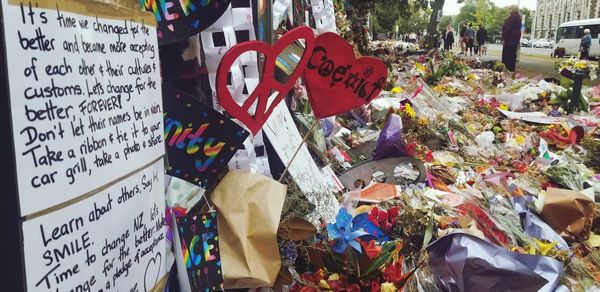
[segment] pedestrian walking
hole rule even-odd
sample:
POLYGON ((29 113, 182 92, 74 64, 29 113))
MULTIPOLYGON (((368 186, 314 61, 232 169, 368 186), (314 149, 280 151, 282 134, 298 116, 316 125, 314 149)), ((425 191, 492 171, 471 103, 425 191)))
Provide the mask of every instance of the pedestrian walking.
POLYGON ((584 31, 584 35, 581 40, 580 47, 580 59, 585 60, 589 59, 589 53, 592 42, 592 38, 591 34, 590 29, 585 29, 584 31))
POLYGON ((476 35, 476 31, 473 28, 471 23, 469 23, 465 36, 466 36, 466 42, 467 52, 469 52, 472 57, 473 54, 474 44, 476 35))
POLYGON ((446 51, 450 51, 452 47, 454 42, 455 42, 454 33, 453 29, 451 25, 448 25, 446 29, 446 31, 444 39, 444 50, 446 51))
POLYGON ((465 54, 466 48, 466 35, 467 27, 465 22, 463 21, 460 22, 459 33, 459 41, 461 49, 461 53, 459 54, 465 54))
POLYGON ((519 47, 520 43, 521 33, 521 29, 522 21, 518 6, 512 6, 509 8, 510 14, 503 25, 502 34, 503 46, 502 57, 502 61, 510 72, 514 72, 516 68, 517 56, 517 51, 519 47))
POLYGON ((479 25, 476 36, 476 39, 478 44, 479 52, 479 56, 485 55, 487 52, 487 32, 483 25, 479 25))

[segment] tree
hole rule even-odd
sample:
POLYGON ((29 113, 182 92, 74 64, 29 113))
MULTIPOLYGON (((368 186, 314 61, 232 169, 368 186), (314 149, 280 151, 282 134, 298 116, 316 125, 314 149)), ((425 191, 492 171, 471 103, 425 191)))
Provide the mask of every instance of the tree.
POLYGON ((377 18, 377 24, 379 29, 391 31, 393 28, 388 25, 393 24, 396 22, 397 17, 379 17, 376 15, 376 7, 385 5, 385 13, 397 14, 402 17, 408 17, 412 8, 427 9, 432 1, 442 1, 442 7, 444 0, 348 0, 350 5, 347 8, 346 13, 351 24, 352 32, 351 37, 359 52, 363 54, 368 54, 368 33, 367 24, 371 15, 371 19, 377 18))
MULTIPOLYGON (((427 34, 425 46, 431 48, 435 46, 435 37, 436 31, 438 24, 439 19, 438 18, 439 13, 443 8, 445 0, 432 0, 431 7, 431 13, 429 23, 427 29, 427 34)), ((461 3, 465 0, 457 0, 457 3, 461 3)))
MULTIPOLYGON (((505 21, 509 15, 509 11, 508 7, 497 7, 491 0, 466 0, 458 15, 454 19, 454 26, 456 27, 462 21, 476 25, 484 25, 488 33, 488 37, 490 41, 500 37, 502 32, 502 28, 505 21)), ((531 31, 532 17, 532 12, 527 9, 521 9, 520 13, 525 17, 526 25, 526 32, 531 31)))
POLYGON ((374 20, 378 25, 381 31, 388 32, 394 31, 394 26, 401 15, 401 13, 397 6, 390 2, 386 2, 388 3, 383 3, 375 5, 374 20))
POLYGON ((459 23, 463 21, 469 23, 475 22, 476 20, 475 15, 477 11, 477 4, 475 0, 467 0, 463 6, 461 8, 458 15, 454 18, 455 22, 454 24, 456 28, 457 27, 459 23))
MULTIPOLYGON (((375 8, 379 5, 385 5, 390 11, 399 12, 405 11, 408 6, 415 1, 419 2, 429 0, 375 0, 371 1, 361 0, 348 0, 350 5, 347 8, 346 13, 350 22, 352 31, 351 37, 358 51, 362 54, 369 54, 368 43, 369 39, 368 34, 368 29, 367 25, 372 14, 375 14, 375 8)), ((381 19, 377 19, 378 27, 385 30, 385 26, 390 25, 389 21, 385 20, 381 23, 381 19)), ((395 17, 391 22, 392 26, 395 21, 395 17)))
POLYGON ((438 30, 445 30, 445 29, 448 25, 453 26, 453 16, 444 15, 441 20, 438 26, 438 30))
POLYGON ((489 0, 476 0, 475 3, 476 10, 473 14, 474 21, 472 23, 477 26, 482 25, 488 27, 491 23, 495 14, 496 6, 489 0))
POLYGON ((411 13, 406 17, 398 18, 396 21, 395 25, 398 25, 399 29, 399 33, 403 34, 416 32, 420 32, 426 29, 428 24, 429 18, 431 11, 428 9, 412 9, 411 13))

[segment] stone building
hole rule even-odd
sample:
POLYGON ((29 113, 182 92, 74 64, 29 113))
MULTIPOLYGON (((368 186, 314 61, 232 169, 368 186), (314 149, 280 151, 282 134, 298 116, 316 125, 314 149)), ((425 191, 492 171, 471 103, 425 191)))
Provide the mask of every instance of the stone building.
POLYGON ((533 38, 546 38, 551 39, 555 38, 557 29, 560 24, 569 21, 596 18, 600 18, 599 0, 537 0, 537 8, 533 22, 532 34, 533 38))

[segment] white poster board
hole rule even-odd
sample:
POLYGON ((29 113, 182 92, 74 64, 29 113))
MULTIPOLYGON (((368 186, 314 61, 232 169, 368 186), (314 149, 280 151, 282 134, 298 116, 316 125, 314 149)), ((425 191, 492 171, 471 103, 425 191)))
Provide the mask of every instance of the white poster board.
POLYGON ((74 204, 23 223, 24 251, 27 291, 149 291, 166 274, 168 265, 165 249, 165 226, 164 173, 163 160, 159 159, 154 164, 94 195, 74 204))
POLYGON ((48 0, 34 2, 13 0, 2 0, 12 121, 21 216, 27 215, 59 204, 96 189, 156 159, 164 153, 160 69, 155 23, 153 15, 90 1, 72 0, 68 1, 48 0))
POLYGON ((339 206, 338 202, 332 193, 336 188, 336 184, 328 173, 324 173, 315 163, 312 158, 305 143, 303 145, 301 136, 285 103, 281 102, 275 108, 262 129, 271 142, 276 152, 284 165, 289 164, 297 148, 302 144, 301 148, 297 155, 288 169, 289 173, 302 192, 306 195, 307 199, 317 207, 316 214, 310 219, 319 219, 314 216, 321 216, 329 222, 334 222, 339 206))

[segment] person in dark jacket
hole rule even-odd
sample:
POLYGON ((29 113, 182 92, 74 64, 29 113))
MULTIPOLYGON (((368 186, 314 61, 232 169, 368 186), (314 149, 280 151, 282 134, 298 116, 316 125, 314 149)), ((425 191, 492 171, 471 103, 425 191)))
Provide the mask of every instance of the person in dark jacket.
POLYGON ((470 52, 470 54, 472 57, 475 44, 476 32, 471 23, 469 23, 466 32, 465 37, 466 35, 466 49, 465 56, 467 52, 470 52))
POLYGON ((519 8, 516 6, 512 6, 509 8, 510 14, 503 26, 502 32, 503 46, 502 57, 502 61, 510 72, 514 72, 516 68, 517 52, 520 44, 521 32, 522 19, 519 13, 519 8))
POLYGON ((590 29, 585 29, 584 31, 584 35, 581 40, 580 47, 580 59, 585 60, 587 60, 589 56, 589 53, 592 42, 592 38, 591 34, 590 29))
POLYGON ((453 29, 451 25, 448 25, 446 29, 445 35, 444 38, 444 50, 446 51, 450 51, 452 47, 454 42, 455 42, 454 33, 453 29))
POLYGON ((465 22, 463 21, 460 22, 459 33, 459 41, 461 48, 461 53, 459 54, 465 54, 466 50, 466 41, 467 43, 466 35, 467 27, 465 22))
POLYGON ((478 51, 479 56, 483 55, 481 53, 486 54, 487 38, 487 32, 483 26, 484 25, 479 25, 479 27, 477 31, 476 38, 479 50, 478 51))

